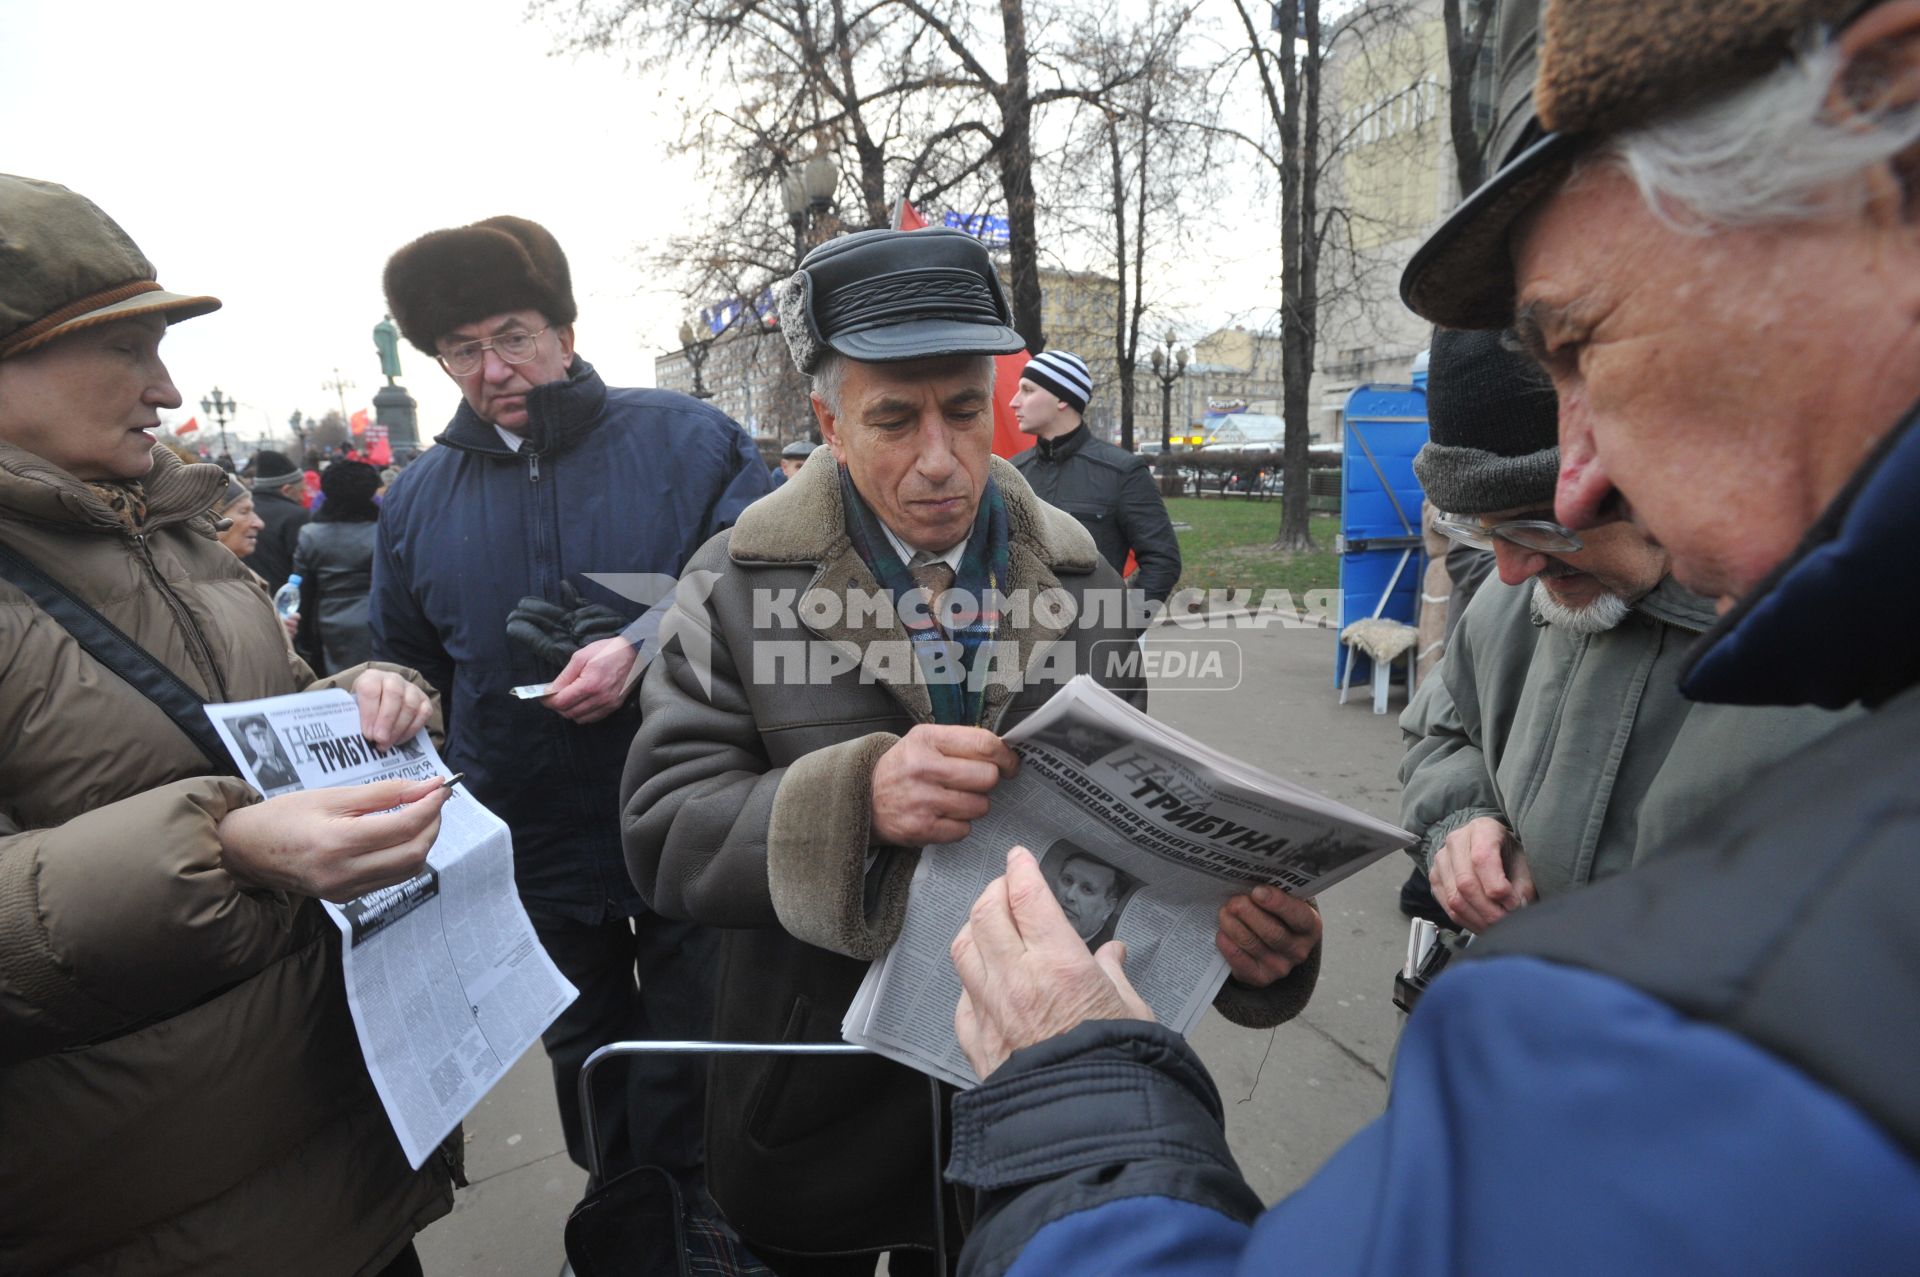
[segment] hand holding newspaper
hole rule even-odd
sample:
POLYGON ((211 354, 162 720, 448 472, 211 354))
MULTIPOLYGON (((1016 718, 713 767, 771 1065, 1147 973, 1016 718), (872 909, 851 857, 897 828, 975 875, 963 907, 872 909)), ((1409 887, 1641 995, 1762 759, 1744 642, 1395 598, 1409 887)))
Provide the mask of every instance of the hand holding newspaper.
POLYGON ((1159 1021, 1183 1035, 1191 1031, 1228 975, 1227 965, 1214 943, 1219 908, 1227 899, 1267 882, 1300 897, 1312 896, 1413 840, 1410 833, 1227 756, 1145 715, 1082 674, 1003 738, 1021 755, 1021 770, 993 790, 990 810, 961 842, 924 848, 915 871, 902 932, 886 956, 872 964, 843 1021, 843 1038, 964 1089, 979 1082, 954 1036, 953 1015, 962 989, 947 952, 979 894, 1005 870, 1007 848, 1017 844, 1032 850, 1068 920, 1092 950, 1115 938, 1126 943, 1126 974, 1159 1021))
MULTIPOLYGON (((367 892, 341 905, 320 902, 341 932, 343 970, 350 1009, 370 1075, 410 1164, 417 1168, 576 995, 536 938, 514 886, 510 833, 504 823, 458 786, 441 812, 441 827, 422 872, 402 883, 367 892)), ((359 708, 350 693, 338 689, 206 707, 210 718, 246 778, 268 798, 309 789, 444 776, 447 770, 424 731, 383 752, 361 734, 359 708)))

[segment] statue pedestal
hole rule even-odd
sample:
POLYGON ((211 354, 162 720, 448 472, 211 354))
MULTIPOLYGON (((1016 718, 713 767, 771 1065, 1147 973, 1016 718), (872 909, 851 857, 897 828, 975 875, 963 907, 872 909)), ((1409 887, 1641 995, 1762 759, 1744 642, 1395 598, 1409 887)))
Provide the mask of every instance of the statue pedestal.
POLYGON ((390 384, 378 390, 373 397, 376 423, 387 429, 390 446, 396 463, 410 460, 420 452, 417 416, 417 403, 403 387, 396 384, 390 384))

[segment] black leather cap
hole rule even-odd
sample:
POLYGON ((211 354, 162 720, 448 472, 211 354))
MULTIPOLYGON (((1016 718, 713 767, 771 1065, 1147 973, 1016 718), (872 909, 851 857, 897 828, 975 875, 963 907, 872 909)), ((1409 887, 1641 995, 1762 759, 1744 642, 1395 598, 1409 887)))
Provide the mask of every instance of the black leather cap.
POLYGON ((812 375, 829 349, 859 362, 884 363, 953 356, 1008 354, 1024 348, 1024 341, 1011 325, 1011 311, 986 249, 979 241, 958 231, 932 228, 914 231, 869 230, 838 238, 808 253, 797 272, 776 288, 781 323, 793 360, 801 372, 812 375))

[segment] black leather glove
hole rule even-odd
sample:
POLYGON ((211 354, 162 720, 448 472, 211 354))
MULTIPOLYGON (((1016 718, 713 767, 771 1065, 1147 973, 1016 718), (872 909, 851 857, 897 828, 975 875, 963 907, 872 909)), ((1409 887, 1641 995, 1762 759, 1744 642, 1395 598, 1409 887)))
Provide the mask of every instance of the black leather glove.
POLYGON ((626 618, 608 606, 586 602, 571 582, 561 582, 562 603, 556 604, 538 596, 525 596, 508 615, 506 625, 508 637, 557 674, 563 669, 576 651, 590 643, 621 634, 629 624, 626 618))
POLYGON ((509 639, 534 656, 541 666, 556 674, 563 669, 579 646, 575 640, 569 623, 570 611, 537 596, 528 596, 521 599, 507 617, 506 630, 509 639))

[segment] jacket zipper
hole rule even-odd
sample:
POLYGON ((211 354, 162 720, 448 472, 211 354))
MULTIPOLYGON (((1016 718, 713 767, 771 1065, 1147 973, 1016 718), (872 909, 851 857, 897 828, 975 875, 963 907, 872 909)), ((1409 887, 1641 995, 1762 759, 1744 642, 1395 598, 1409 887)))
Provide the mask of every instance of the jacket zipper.
POLYGON ((537 484, 540 480, 540 454, 536 452, 529 452, 529 481, 537 484))
POLYGON ((221 702, 230 699, 228 690, 214 660, 210 645, 182 600, 166 581, 154 562, 145 533, 131 533, 131 538, 139 550, 147 570, 188 639, 189 650, 207 683, 221 702))

